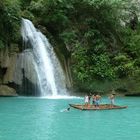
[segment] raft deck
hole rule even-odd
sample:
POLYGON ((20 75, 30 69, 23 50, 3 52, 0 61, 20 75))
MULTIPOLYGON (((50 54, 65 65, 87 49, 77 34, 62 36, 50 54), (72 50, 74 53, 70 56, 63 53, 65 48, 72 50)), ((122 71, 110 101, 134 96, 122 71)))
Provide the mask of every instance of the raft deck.
POLYGON ((72 107, 80 110, 106 110, 119 109, 124 109, 128 107, 126 106, 120 106, 116 105, 104 104, 100 104, 99 107, 95 107, 95 105, 91 105, 77 104, 68 104, 72 107))

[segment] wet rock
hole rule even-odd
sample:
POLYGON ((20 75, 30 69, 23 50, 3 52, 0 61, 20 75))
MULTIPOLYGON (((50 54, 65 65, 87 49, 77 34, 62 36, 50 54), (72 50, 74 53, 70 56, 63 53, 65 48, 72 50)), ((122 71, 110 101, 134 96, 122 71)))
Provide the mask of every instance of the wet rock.
MULTIPOLYGON (((0 84, 3 85, 9 85, 7 86, 12 88, 10 89, 16 89, 17 93, 20 95, 26 95, 37 96, 37 92, 39 95, 38 84, 38 79, 35 66, 34 63, 34 58, 30 49, 28 49, 24 50, 21 54, 19 51, 18 46, 17 44, 11 44, 9 48, 7 47, 3 49, 0 50, 0 84)), ((2 93, 1 91, 2 96, 5 96, 6 93, 7 95, 6 88, 2 87, 2 93)))
POLYGON ((34 62, 34 58, 31 51, 29 50, 31 49, 28 49, 18 55, 18 59, 17 57, 15 72, 14 81, 17 85, 22 85, 22 82, 24 77, 28 79, 31 83, 36 84, 38 84, 38 79, 36 71, 36 68, 34 62))
POLYGON ((0 66, 3 68, 7 68, 9 64, 9 51, 7 47, 3 49, 0 51, 0 66))
POLYGON ((6 85, 0 85, 0 96, 18 96, 18 94, 17 94, 15 89, 11 88, 6 85))
POLYGON ((39 94, 38 78, 37 75, 38 77, 36 70, 35 62, 34 61, 34 57, 30 49, 27 49, 22 52, 23 53, 18 54, 18 57, 16 63, 15 73, 14 78, 14 82, 17 86, 16 85, 16 89, 19 95, 34 96, 38 96, 39 94))
POLYGON ((3 78, 3 83, 6 84, 10 82, 13 82, 14 81, 15 69, 16 65, 17 57, 18 54, 16 53, 11 55, 9 60, 9 64, 7 68, 6 72, 3 78))

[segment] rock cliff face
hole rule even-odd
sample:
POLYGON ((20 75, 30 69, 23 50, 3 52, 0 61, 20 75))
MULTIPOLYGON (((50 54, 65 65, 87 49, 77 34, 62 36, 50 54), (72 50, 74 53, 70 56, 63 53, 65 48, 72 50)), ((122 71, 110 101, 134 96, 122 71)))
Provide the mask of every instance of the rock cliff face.
POLYGON ((32 53, 28 48, 27 50, 23 51, 23 52, 18 54, 18 58, 16 62, 15 72, 16 70, 16 72, 14 76, 14 82, 19 85, 21 85, 22 84, 23 76, 27 78, 28 79, 34 83, 32 84, 37 84, 37 79, 38 81, 37 74, 35 68, 34 59, 32 53))
POLYGON ((70 69, 70 58, 66 58, 68 59, 64 58, 63 61, 64 68, 66 80, 66 85, 68 89, 71 89, 72 87, 72 83, 73 83, 70 69))
POLYGON ((16 63, 18 52, 19 54, 19 50, 16 44, 15 45, 11 45, 13 46, 9 48, 5 48, 1 50, 0 51, 0 66, 2 73, 1 72, 2 76, 1 74, 2 78, 2 83, 7 84, 9 82, 13 82, 14 75, 16 63))
POLYGON ((36 72, 36 66, 34 60, 33 55, 30 49, 27 49, 25 50, 21 53, 18 54, 18 57, 16 63, 14 79, 13 80, 15 84, 19 86, 18 89, 17 89, 20 94, 25 95, 39 95, 39 85, 38 80, 39 82, 38 76, 36 72))
POLYGON ((11 87, 11 88, 7 86, 6 85, 13 82, 14 75, 15 71, 16 62, 17 56, 19 52, 19 50, 16 44, 12 44, 10 48, 6 47, 6 48, 0 50, 0 95, 4 96, 8 95, 6 96, 13 96, 17 95, 16 92, 16 90, 11 87))
MULTIPOLYGON (((22 50, 24 51, 20 52, 17 44, 13 44, 9 47, 6 47, 2 49, 0 49, 0 85, 3 85, 7 87, 8 88, 13 88, 13 91, 15 88, 16 93, 18 93, 20 95, 38 96, 40 91, 39 90, 39 85, 38 81, 39 81, 37 73, 36 66, 34 61, 34 57, 32 53, 32 49, 28 48, 29 49, 24 49, 22 50)), ((62 53, 59 55, 63 56, 63 59, 60 59, 63 66, 64 72, 65 70, 66 82, 67 88, 71 88, 72 86, 72 80, 70 74, 70 67, 69 60, 65 59, 62 53)), ((3 88, 0 88, 0 94, 5 95, 7 94, 9 97, 9 91, 11 90, 3 90, 3 88)))
POLYGON ((38 78, 37 79, 37 74, 35 70, 33 56, 30 50, 25 50, 21 53, 20 53, 17 45, 15 44, 13 44, 9 47, 11 48, 5 48, 0 50, 0 85, 2 85, 2 87, 0 89, 0 95, 4 95, 4 96, 8 95, 9 96, 11 91, 11 95, 17 91, 18 94, 23 95, 37 95, 38 91, 39 92, 37 84, 38 78))

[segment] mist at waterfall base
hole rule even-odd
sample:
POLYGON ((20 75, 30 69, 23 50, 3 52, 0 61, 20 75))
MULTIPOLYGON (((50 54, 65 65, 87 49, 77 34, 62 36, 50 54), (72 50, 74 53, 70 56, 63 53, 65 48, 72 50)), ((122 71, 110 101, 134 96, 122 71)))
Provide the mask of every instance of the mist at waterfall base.
POLYGON ((66 84, 65 80, 65 76, 62 68, 59 61, 54 52, 54 50, 50 43, 49 43, 47 38, 38 30, 35 28, 31 21, 30 21, 26 19, 22 19, 22 27, 21 32, 25 48, 28 47, 33 58, 34 67, 37 75, 37 84, 40 90, 40 95, 43 97, 48 96, 59 97, 63 95, 67 96, 66 84))

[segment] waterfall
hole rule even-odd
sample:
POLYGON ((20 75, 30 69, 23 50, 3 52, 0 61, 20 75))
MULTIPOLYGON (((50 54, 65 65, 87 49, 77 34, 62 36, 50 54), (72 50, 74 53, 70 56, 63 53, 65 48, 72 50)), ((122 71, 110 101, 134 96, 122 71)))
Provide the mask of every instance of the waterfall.
POLYGON ((31 49, 34 59, 36 70, 37 75, 38 79, 38 84, 40 88, 41 94, 41 96, 53 95, 54 96, 61 95, 65 95, 66 93, 66 87, 64 74, 58 59, 57 58, 54 52, 53 48, 46 37, 38 30, 35 28, 31 21, 30 21, 26 19, 22 19, 22 25, 21 32, 24 44, 27 47, 31 47, 31 49))

